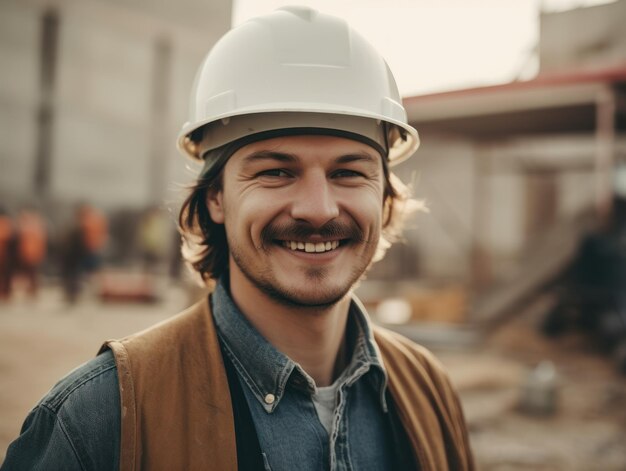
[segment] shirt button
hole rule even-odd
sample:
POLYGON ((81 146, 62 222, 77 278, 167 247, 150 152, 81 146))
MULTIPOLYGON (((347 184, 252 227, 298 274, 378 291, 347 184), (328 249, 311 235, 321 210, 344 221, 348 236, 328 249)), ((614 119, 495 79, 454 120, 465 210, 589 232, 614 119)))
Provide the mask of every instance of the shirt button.
POLYGON ((264 399, 265 403, 270 405, 274 403, 275 399, 275 396, 272 394, 267 394, 264 399))

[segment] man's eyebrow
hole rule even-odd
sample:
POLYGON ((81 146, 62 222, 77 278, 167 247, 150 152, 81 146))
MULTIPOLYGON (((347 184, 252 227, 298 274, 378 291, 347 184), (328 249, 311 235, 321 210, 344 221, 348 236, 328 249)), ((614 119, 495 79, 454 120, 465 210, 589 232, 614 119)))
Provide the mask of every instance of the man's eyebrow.
POLYGON ((373 163, 378 164, 378 158, 366 152, 358 152, 356 153, 352 153, 339 156, 336 160, 336 163, 343 164, 358 161, 364 161, 369 163, 373 163))
POLYGON ((268 160, 272 160, 287 163, 292 163, 298 160, 295 155, 287 153, 273 151, 263 150, 260 151, 254 152, 248 155, 244 159, 244 163, 252 163, 257 161, 268 160))
MULTIPOLYGON (((297 156, 293 154, 282 152, 265 150, 262 150, 251 153, 243 158, 244 164, 267 160, 271 160, 286 163, 293 163, 299 160, 297 156)), ((361 161, 367 163, 378 164, 378 158, 367 152, 358 152, 340 155, 335 159, 335 163, 342 164, 361 161)))

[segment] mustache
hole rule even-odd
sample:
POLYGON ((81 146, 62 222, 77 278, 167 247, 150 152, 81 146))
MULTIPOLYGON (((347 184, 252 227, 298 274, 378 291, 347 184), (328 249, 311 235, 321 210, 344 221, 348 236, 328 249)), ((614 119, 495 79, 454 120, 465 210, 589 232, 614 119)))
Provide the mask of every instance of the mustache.
POLYGON ((315 235, 328 239, 349 239, 355 242, 366 242, 363 230, 353 221, 346 222, 330 221, 320 227, 315 227, 304 221, 293 221, 295 222, 284 224, 270 224, 261 231, 261 238, 262 246, 266 247, 270 245, 276 240, 303 240, 315 235))

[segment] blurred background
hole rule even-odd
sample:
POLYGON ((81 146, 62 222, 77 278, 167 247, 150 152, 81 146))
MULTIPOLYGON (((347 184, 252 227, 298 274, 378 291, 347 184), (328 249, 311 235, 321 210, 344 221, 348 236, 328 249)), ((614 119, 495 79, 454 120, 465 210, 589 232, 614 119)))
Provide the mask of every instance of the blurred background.
MULTIPOLYGON (((376 45, 395 72, 411 124, 419 130, 422 144, 415 157, 394 168, 429 210, 411 217, 403 242, 393 246, 357 290, 374 320, 429 346, 447 366, 461 394, 480 470, 626 470, 626 53, 626 1, 541 0, 401 0, 319 1, 298 2, 344 17, 376 45)), ((95 354, 104 340, 138 331, 183 309, 202 295, 181 262, 176 224, 178 207, 199 169, 178 154, 174 142, 187 114, 188 94, 198 65, 212 44, 232 26, 289 2, 264 0, 178 0, 0 0, 0 387, 0 460, 31 407, 60 377, 95 354)))

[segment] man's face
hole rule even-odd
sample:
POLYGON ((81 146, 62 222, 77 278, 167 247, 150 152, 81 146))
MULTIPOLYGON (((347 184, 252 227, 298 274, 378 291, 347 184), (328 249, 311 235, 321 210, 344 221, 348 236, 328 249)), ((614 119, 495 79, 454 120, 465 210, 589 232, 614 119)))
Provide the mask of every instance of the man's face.
POLYGON ((224 169, 222 190, 209 198, 209 211, 214 222, 224 224, 230 251, 229 267, 231 279, 246 280, 250 285, 282 303, 301 306, 329 305, 341 300, 368 267, 376 250, 381 232, 384 178, 381 157, 377 151, 365 144, 344 138, 325 136, 290 136, 255 142, 240 149, 231 156, 224 169))

